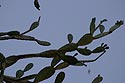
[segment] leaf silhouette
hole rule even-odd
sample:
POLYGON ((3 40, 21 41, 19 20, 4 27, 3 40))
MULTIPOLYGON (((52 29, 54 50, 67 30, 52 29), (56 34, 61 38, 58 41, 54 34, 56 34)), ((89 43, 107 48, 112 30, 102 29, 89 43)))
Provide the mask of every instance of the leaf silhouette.
POLYGON ((18 70, 16 73, 16 77, 19 78, 23 76, 24 75, 24 71, 22 70, 18 70))
POLYGON ((78 46, 76 43, 70 43, 68 44, 67 44, 59 48, 59 51, 64 52, 70 52, 76 50, 78 46))
POLYGON ((63 62, 61 63, 55 67, 56 70, 63 69, 69 66, 70 65, 66 62, 63 62))
POLYGON ((46 41, 36 40, 36 41, 39 45, 46 46, 50 46, 52 44, 46 41))
POLYGON ((93 41, 93 39, 92 35, 88 33, 88 34, 83 35, 78 42, 77 41, 78 46, 83 46, 89 44, 93 41))
POLYGON ((39 16, 38 21, 33 22, 30 27, 29 30, 28 30, 24 32, 20 34, 23 35, 35 29, 39 26, 39 21, 40 23, 41 16, 39 16))
POLYGON ((107 35, 111 33, 108 32, 105 32, 98 34, 93 37, 94 39, 98 39, 107 35))
POLYGON ((33 30, 39 26, 39 22, 37 20, 35 23, 34 21, 31 25, 30 30, 29 28, 30 31, 33 30))
POLYGON ((112 26, 109 30, 110 33, 117 29, 118 28, 122 25, 123 25, 123 21, 121 19, 119 22, 118 20, 115 24, 115 25, 112 26))
POLYGON ((6 67, 8 67, 16 63, 19 59, 19 57, 15 56, 10 56, 6 58, 5 61, 6 67))
POLYGON ((103 33, 105 29, 104 25, 99 25, 100 34, 101 33, 103 33))
POLYGON ((90 50, 85 47, 84 49, 82 48, 78 48, 77 51, 81 54, 87 56, 91 54, 91 50, 90 50))
POLYGON ((93 83, 99 83, 103 80, 103 76, 102 78, 99 74, 92 82, 93 83))
POLYGON ((95 48, 92 52, 93 53, 99 53, 104 51, 106 49, 104 48, 100 46, 100 47, 95 48))
POLYGON ((69 43, 71 43, 73 40, 73 35, 72 34, 68 34, 67 37, 69 43))
POLYGON ((39 10, 40 10, 40 6, 38 0, 34 0, 34 6, 39 10))
POLYGON ((101 46, 95 48, 92 52, 93 53, 98 53, 103 52, 107 49, 109 49, 109 46, 108 48, 107 44, 102 43, 101 46))
POLYGON ((54 57, 51 63, 52 68, 53 67, 62 60, 57 56, 58 57, 54 57))
POLYGON ((49 66, 47 67, 46 67, 41 70, 40 71, 36 76, 35 81, 34 79, 34 83, 37 83, 44 80, 49 78, 55 73, 55 69, 53 67, 49 66))
POLYGON ((95 31, 95 24, 96 18, 92 18, 92 20, 90 24, 90 33, 92 36, 95 31))
POLYGON ((77 63, 79 61, 73 56, 65 55, 61 55, 60 58, 65 62, 70 63, 68 64, 73 65, 77 63))
POLYGON ((20 36, 20 32, 18 31, 10 31, 6 33, 8 34, 6 35, 13 36, 20 36))
POLYGON ((64 72, 60 72, 57 76, 54 83, 62 83, 65 77, 65 73, 64 72))
POLYGON ((29 70, 33 67, 33 63, 29 63, 28 66, 27 64, 23 71, 25 72, 29 70))

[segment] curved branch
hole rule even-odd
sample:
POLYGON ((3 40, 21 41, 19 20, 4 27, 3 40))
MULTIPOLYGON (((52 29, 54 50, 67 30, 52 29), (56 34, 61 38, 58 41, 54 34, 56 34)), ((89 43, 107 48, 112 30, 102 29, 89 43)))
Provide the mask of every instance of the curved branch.
POLYGON ((99 59, 106 51, 105 51, 102 53, 96 58, 92 60, 79 60, 79 62, 88 63, 89 62, 93 62, 99 59))

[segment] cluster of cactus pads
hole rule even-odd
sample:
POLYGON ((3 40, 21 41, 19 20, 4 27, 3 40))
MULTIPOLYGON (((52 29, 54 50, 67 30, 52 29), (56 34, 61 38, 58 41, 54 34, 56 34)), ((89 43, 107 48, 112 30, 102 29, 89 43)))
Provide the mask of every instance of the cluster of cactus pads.
MULTIPOLYGON (((0 71, 1 69, 0 76, 0 83, 6 82, 7 83, 37 83, 47 79, 51 77, 57 71, 55 70, 60 70, 69 67, 70 65, 75 66, 83 66, 87 67, 87 64, 85 63, 93 62, 99 59, 106 51, 109 47, 107 44, 103 43, 92 50, 91 50, 86 46, 90 44, 95 40, 98 39, 110 34, 117 29, 122 25, 123 25, 123 21, 122 20, 118 21, 112 26, 110 27, 108 31, 105 31, 105 26, 102 24, 108 20, 106 19, 101 20, 99 24, 98 25, 94 24, 96 23, 96 19, 95 17, 91 20, 90 24, 90 28, 89 26, 90 31, 82 36, 81 37, 77 42, 73 42, 73 36, 70 32, 67 36, 68 43, 62 46, 57 49, 52 49, 48 50, 38 53, 31 54, 11 55, 7 57, 5 57, 3 53, 0 53, 0 71), (28 71, 33 67, 33 63, 28 63, 24 69, 17 70, 16 75, 17 76, 9 76, 4 74, 5 70, 6 69, 14 64, 18 61, 22 59, 33 58, 37 58, 35 57, 42 58, 52 58, 51 65, 43 68, 36 74, 28 75, 29 76, 24 76, 24 73, 28 71), (89 60, 80 60, 76 57, 79 56, 89 56, 96 53, 99 54, 95 59, 89 60), (68 55, 67 52, 74 52, 74 55, 68 55), (96 34, 94 33, 98 30, 99 30, 98 34, 96 34), (32 79, 34 80, 32 81, 28 81, 32 79)), ((38 20, 32 23, 29 29, 21 33, 20 31, 14 31, 4 32, 0 32, 0 40, 8 40, 12 39, 19 40, 34 41, 43 46, 50 46, 51 44, 51 43, 47 41, 43 41, 35 38, 35 37, 27 35, 27 34, 35 29, 39 26, 41 16, 39 16, 38 20)), ((61 71, 60 71, 57 76, 54 83, 62 83, 65 77, 65 72, 61 71)), ((91 82, 94 83, 100 83, 103 79, 104 78, 100 75, 99 75, 91 82)), ((34 6, 39 10, 40 10, 40 6, 38 0, 34 0, 34 6)))

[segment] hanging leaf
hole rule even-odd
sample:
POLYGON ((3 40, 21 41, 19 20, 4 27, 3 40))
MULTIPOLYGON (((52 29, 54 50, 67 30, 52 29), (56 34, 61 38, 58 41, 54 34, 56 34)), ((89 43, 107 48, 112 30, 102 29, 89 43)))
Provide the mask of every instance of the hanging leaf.
POLYGON ((16 77, 19 78, 23 76, 24 75, 24 71, 22 70, 18 70, 16 73, 16 77))
POLYGON ((121 19, 120 21, 118 21, 115 23, 116 24, 112 26, 109 30, 110 34, 111 33, 122 25, 123 25, 123 21, 121 19))
POLYGON ((31 31, 32 30, 36 29, 39 25, 40 20, 41 16, 39 16, 38 21, 33 22, 31 25, 29 30, 31 31))
POLYGON ((73 40, 73 35, 72 34, 68 34, 67 37, 69 43, 71 43, 73 40))
POLYGON ((46 46, 50 46, 52 44, 46 41, 36 40, 36 41, 39 45, 46 46))
POLYGON ((103 77, 99 75, 91 82, 94 83, 100 83, 103 79, 103 77))
POLYGON ((32 23, 30 29, 29 28, 30 31, 33 30, 39 26, 39 22, 37 20, 36 22, 32 23))
POLYGON ((41 70, 40 71, 36 76, 35 81, 34 79, 34 83, 37 83, 41 81, 45 80, 49 78, 55 73, 55 69, 53 67, 49 66, 47 67, 46 67, 41 70))
POLYGON ((83 46, 89 44, 93 41, 93 38, 91 34, 86 34, 82 36, 78 42, 77 41, 78 46, 83 46))
POLYGON ((107 35, 111 33, 108 32, 105 32, 98 34, 93 37, 94 39, 98 39, 107 35))
POLYGON ((62 60, 57 56, 58 57, 54 57, 51 63, 52 68, 53 67, 62 60))
POLYGON ((33 66, 33 63, 29 63, 24 69, 23 71, 25 72, 30 70, 33 66))
POLYGON ((40 6, 38 0, 34 0, 34 6, 39 10, 40 10, 40 6))
POLYGON ((101 33, 103 33, 105 29, 104 25, 99 25, 100 34, 101 33))
POLYGON ((62 83, 65 77, 65 73, 64 72, 60 72, 57 76, 54 83, 62 83))
POLYGON ((90 33, 92 36, 95 31, 95 24, 96 18, 92 18, 92 20, 90 24, 90 33))
POLYGON ((69 66, 70 65, 66 62, 63 62, 61 63, 55 67, 56 70, 63 69, 69 66))
POLYGON ((91 50, 90 50, 85 47, 84 49, 82 48, 78 48, 77 51, 81 54, 87 56, 91 54, 91 50))
POLYGON ((33 22, 30 27, 29 30, 28 30, 24 32, 20 34, 23 35, 37 28, 39 25, 40 20, 41 16, 39 16, 38 21, 33 22))

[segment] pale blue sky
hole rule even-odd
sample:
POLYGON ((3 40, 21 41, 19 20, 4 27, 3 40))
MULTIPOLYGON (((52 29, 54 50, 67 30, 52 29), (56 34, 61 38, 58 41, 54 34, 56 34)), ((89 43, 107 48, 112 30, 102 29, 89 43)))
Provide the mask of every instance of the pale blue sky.
MULTIPOLYGON (((41 46, 34 42, 24 41, 11 40, 7 41, 0 41, 0 52, 2 52, 6 56, 19 54, 34 53, 42 52, 42 51, 50 49, 57 49, 68 42, 66 38, 66 37, 68 33, 72 33, 74 36, 74 42, 77 42, 80 37, 84 34, 89 32, 89 26, 91 19, 91 18, 96 17, 97 19, 97 23, 101 20, 105 18, 109 20, 105 23, 106 29, 106 30, 118 20, 124 20, 125 18, 125 11, 124 13, 125 4, 124 6, 125 1, 123 0, 39 0, 41 7, 40 6, 41 11, 37 11, 37 10, 33 5, 33 0, 0 0, 0 32, 8 31, 13 30, 18 30, 22 32, 28 29, 32 23, 33 22, 37 20, 39 16, 42 16, 40 23, 40 26, 35 30, 27 34, 33 36, 41 40, 45 40, 49 41, 53 44, 49 47, 45 47, 41 46)), ((91 83, 92 79, 98 75, 99 74, 101 74, 104 78, 105 79, 101 82, 104 83, 124 83, 125 81, 124 76, 125 78, 125 71, 124 73, 125 68, 124 65, 125 61, 124 58, 125 58, 124 54, 125 44, 124 46, 125 38, 124 39, 125 32, 125 28, 124 30, 125 25, 124 25, 110 35, 101 39, 94 41, 91 45, 87 46, 92 49, 94 49, 97 45, 98 47, 101 43, 105 43, 109 45, 110 49, 106 52, 104 56, 102 57, 97 61, 93 63, 89 63, 87 68, 85 67, 71 67, 61 70, 66 72, 66 77, 63 83, 91 83), (88 69, 92 69, 90 74, 87 73, 88 69)), ((35 58, 37 59, 30 59, 18 61, 16 64, 6 70, 6 74, 15 76, 14 75, 16 70, 24 68, 24 66, 30 62, 32 62, 35 64, 34 68, 30 71, 25 74, 36 73, 41 69, 46 66, 49 66, 51 61, 50 59, 41 59, 35 58)), ((57 71, 53 77, 42 82, 40 83, 53 83, 56 75, 58 71, 57 71)), ((88 57, 85 59, 95 58, 96 56, 92 57, 88 57)))

